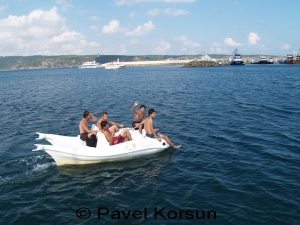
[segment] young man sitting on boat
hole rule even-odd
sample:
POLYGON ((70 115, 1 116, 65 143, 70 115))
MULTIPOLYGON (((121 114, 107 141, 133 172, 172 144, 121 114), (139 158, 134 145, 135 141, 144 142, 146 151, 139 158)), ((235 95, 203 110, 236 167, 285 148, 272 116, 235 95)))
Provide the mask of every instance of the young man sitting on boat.
POLYGON ((97 121, 96 125, 100 131, 102 129, 101 126, 101 122, 103 121, 107 121, 109 125, 110 124, 113 125, 109 128, 110 132, 113 132, 114 130, 115 133, 119 131, 118 127, 124 127, 124 125, 123 124, 119 124, 115 122, 108 120, 108 112, 103 111, 105 112, 102 113, 102 117, 97 121))
POLYGON ((140 133, 142 133, 142 128, 143 130, 144 126, 143 124, 139 124, 145 119, 146 107, 143 105, 141 105, 139 110, 135 110, 135 107, 140 103, 137 101, 135 101, 133 106, 131 110, 134 114, 134 118, 132 123, 132 127, 136 130, 139 130, 140 133))
POLYGON ((91 121, 96 121, 97 119, 87 110, 85 110, 83 114, 83 117, 79 124, 80 138, 82 141, 86 141, 86 145, 90 147, 96 147, 97 141, 96 134, 97 136, 97 131, 88 129, 88 122, 91 121))
POLYGON ((155 138, 159 141, 161 141, 161 137, 163 139, 170 145, 174 148, 177 149, 181 147, 181 145, 174 145, 171 140, 170 140, 168 136, 159 133, 154 129, 154 125, 153 120, 156 116, 156 113, 154 109, 149 109, 148 114, 149 112, 149 117, 143 121, 144 127, 146 132, 146 136, 151 138, 155 138))
POLYGON ((110 144, 111 145, 120 144, 118 143, 123 143, 125 140, 126 137, 130 142, 132 139, 131 135, 128 129, 123 129, 119 135, 117 136, 113 136, 115 135, 115 131, 114 130, 110 131, 108 124, 108 121, 102 121, 100 125, 101 125, 101 129, 100 132, 102 132, 105 136, 107 140, 110 144))

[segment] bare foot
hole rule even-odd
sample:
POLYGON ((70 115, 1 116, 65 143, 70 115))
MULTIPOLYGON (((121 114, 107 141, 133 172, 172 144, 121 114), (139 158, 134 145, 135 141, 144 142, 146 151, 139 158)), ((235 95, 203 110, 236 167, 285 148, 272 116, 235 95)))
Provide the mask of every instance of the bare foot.
POLYGON ((181 148, 182 145, 177 145, 179 146, 174 146, 175 149, 177 149, 181 148))

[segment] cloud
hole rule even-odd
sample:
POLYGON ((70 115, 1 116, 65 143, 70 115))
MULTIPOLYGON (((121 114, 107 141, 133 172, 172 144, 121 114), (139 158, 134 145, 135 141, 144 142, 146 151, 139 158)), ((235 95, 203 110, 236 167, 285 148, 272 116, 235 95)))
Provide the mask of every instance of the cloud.
POLYGON ((257 43, 258 40, 259 42, 260 38, 256 33, 252 32, 250 32, 250 34, 248 36, 248 40, 250 45, 256 45, 257 43))
POLYGON ((10 16, 4 19, 0 19, 0 43, 1 55, 18 55, 22 56, 31 55, 51 55, 74 54, 85 54, 94 53, 96 47, 101 46, 97 42, 87 42, 85 36, 77 32, 68 30, 65 19, 59 14, 56 7, 54 7, 47 11, 44 11, 39 9, 31 12, 27 15, 17 16, 10 16))
POLYGON ((185 36, 183 35, 177 38, 175 38, 175 40, 183 42, 182 43, 183 47, 201 47, 201 45, 199 43, 195 42, 193 42, 185 36))
POLYGON ((210 48, 211 52, 214 53, 224 53, 224 50, 221 48, 222 44, 217 42, 213 42, 212 45, 214 46, 210 48))
POLYGON ((136 16, 136 12, 133 12, 129 13, 129 18, 134 18, 136 16))
POLYGON ((125 5, 131 5, 145 3, 155 3, 159 2, 168 3, 192 3, 197 1, 195 0, 115 0, 115 4, 118 6, 125 5))
POLYGON ((232 38, 225 38, 224 41, 225 44, 229 46, 240 46, 243 44, 235 42, 232 38))
POLYGON ((213 42, 213 46, 216 47, 222 46, 222 44, 217 42, 213 42))
POLYGON ((3 11, 8 7, 7 4, 4 4, 0 5, 0 12, 3 11))
POLYGON ((93 25, 89 27, 91 28, 89 29, 94 30, 99 30, 99 28, 97 26, 93 25))
POLYGON ((189 13, 188 11, 180 9, 173 9, 170 8, 166 9, 162 12, 166 15, 173 16, 188 15, 189 13))
POLYGON ((70 1, 64 0, 56 0, 55 3, 61 6, 61 10, 64 11, 70 10, 69 9, 74 7, 74 6, 70 1))
POLYGON ((146 13, 147 15, 152 16, 156 16, 160 14, 161 10, 162 9, 150 9, 152 10, 148 10, 146 13))
POLYGON ((96 16, 92 16, 88 18, 88 20, 93 21, 99 21, 100 19, 100 17, 96 16))
POLYGON ((159 44, 159 46, 155 48, 154 49, 152 52, 152 53, 157 54, 163 54, 167 52, 171 47, 170 43, 165 41, 161 41, 159 44))
POLYGON ((112 33, 116 33, 116 32, 120 31, 119 22, 118 20, 111 20, 108 25, 104 25, 102 29, 102 32, 106 34, 112 33))
POLYGON ((130 39, 130 43, 133 44, 137 44, 141 41, 138 39, 130 39))
POLYGON ((291 48, 292 47, 288 44, 284 44, 280 46, 281 49, 286 50, 290 50, 291 48))
POLYGON ((210 51, 211 49, 211 53, 223 53, 223 51, 221 47, 211 47, 210 51))
POLYGON ((148 22, 143 24, 143 25, 136 27, 133 31, 129 31, 125 32, 125 35, 132 36, 144 35, 155 29, 155 25, 151 22, 153 21, 148 21, 148 22))

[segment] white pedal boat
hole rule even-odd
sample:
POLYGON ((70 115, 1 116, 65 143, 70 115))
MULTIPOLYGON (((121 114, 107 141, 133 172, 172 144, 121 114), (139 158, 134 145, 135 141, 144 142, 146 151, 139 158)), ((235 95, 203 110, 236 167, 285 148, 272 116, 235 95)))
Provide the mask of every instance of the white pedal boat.
MULTIPOLYGON (((143 134, 140 134, 138 130, 130 130, 131 135, 133 140, 110 146, 104 135, 100 132, 97 133, 97 148, 86 146, 85 142, 80 139, 78 135, 75 137, 40 133, 36 132, 39 136, 36 140, 40 140, 44 139, 51 143, 51 145, 35 144, 37 148, 31 151, 38 151, 42 150, 48 153, 55 161, 57 165, 74 164, 87 164, 104 162, 128 160, 129 159, 146 155, 160 152, 169 147, 168 143, 163 139, 160 141, 154 138, 147 137, 143 134)), ((117 134, 123 130, 121 129, 117 134)))

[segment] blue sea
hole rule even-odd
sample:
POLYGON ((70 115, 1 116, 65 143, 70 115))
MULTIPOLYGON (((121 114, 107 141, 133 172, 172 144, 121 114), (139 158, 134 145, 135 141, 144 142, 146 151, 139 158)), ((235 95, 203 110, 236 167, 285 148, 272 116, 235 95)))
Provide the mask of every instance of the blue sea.
POLYGON ((100 69, 82 70, 74 68, 34 70, 0 71, 0 101, 1 105, 0 154, 0 224, 50 224, 207 224, 236 225, 268 224, 273 225, 300 224, 300 65, 246 65, 208 68, 156 67, 129 67, 123 70, 108 70, 100 69), (168 135, 175 144, 181 144, 183 148, 176 150, 169 148, 161 153, 121 162, 80 165, 56 166, 55 161, 44 151, 33 152, 34 144, 44 142, 35 140, 38 136, 36 132, 75 136, 79 135, 78 126, 84 110, 88 108, 98 119, 103 111, 108 111, 110 120, 130 127, 133 117, 131 108, 136 100, 145 105, 156 110, 155 126, 160 128, 161 133, 168 135))

